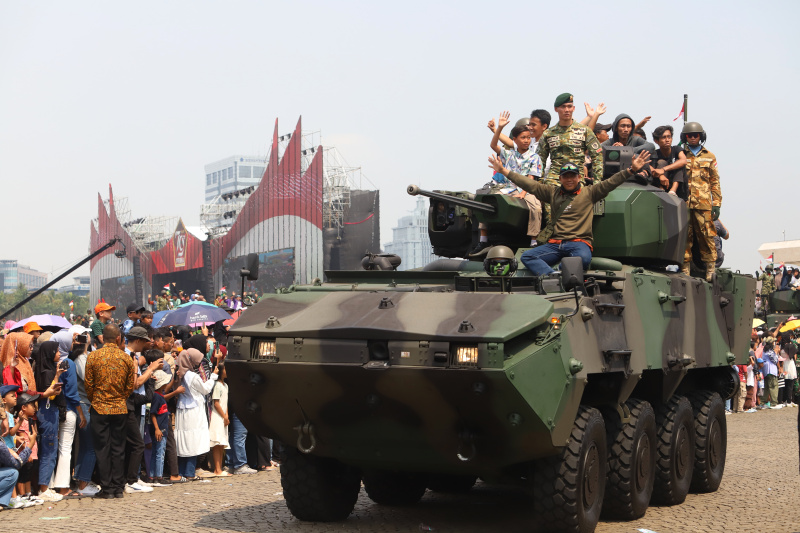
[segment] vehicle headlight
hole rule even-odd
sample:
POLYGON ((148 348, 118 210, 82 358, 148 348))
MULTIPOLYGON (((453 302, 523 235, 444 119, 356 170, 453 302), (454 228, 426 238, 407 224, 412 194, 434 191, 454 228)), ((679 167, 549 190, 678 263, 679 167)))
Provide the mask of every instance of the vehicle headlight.
POLYGON ((459 366, 469 366, 476 367, 478 362, 478 346, 460 346, 455 349, 454 365, 459 366))
POLYGON ((262 361, 273 362, 279 361, 277 357, 276 342, 273 338, 268 340, 259 340, 255 345, 253 353, 253 359, 262 361))

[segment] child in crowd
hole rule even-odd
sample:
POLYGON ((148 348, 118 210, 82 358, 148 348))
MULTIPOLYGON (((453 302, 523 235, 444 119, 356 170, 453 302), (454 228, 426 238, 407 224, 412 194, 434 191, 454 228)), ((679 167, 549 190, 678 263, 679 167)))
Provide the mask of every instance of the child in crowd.
POLYGON ((17 392, 20 388, 16 385, 3 385, 0 389, 0 396, 7 415, 8 427, 8 432, 3 438, 7 447, 11 450, 16 449, 15 436, 18 432, 19 426, 14 417, 13 413, 17 404, 17 392))
POLYGON ((31 449, 30 456, 20 469, 16 490, 20 499, 26 499, 34 504, 41 505, 43 501, 31 495, 31 485, 34 471, 38 472, 38 459, 37 452, 38 448, 36 443, 37 433, 35 420, 38 407, 39 394, 22 393, 18 396, 16 410, 19 422, 17 437, 19 444, 31 449))
POLYGON ((161 369, 152 373, 155 380, 155 390, 150 407, 150 420, 149 433, 153 441, 153 450, 150 465, 149 475, 153 484, 157 486, 162 486, 168 483, 163 477, 164 460, 167 440, 170 427, 169 420, 170 415, 165 397, 166 392, 172 381, 172 377, 161 369))
POLYGON ((228 427, 229 423, 228 410, 228 387, 225 382, 226 372, 223 364, 220 364, 219 378, 212 391, 212 401, 213 403, 209 425, 209 431, 210 443, 214 473, 217 476, 226 476, 231 474, 223 470, 223 461, 225 450, 230 448, 228 440, 228 427))
MULTIPOLYGON (((493 151, 499 155, 504 167, 534 179, 540 178, 542 174, 542 165, 540 157, 535 150, 531 149, 532 139, 531 132, 528 125, 530 119, 522 119, 512 128, 510 136, 516 147, 516 151, 499 144, 500 135, 503 129, 509 122, 510 115, 507 110, 500 114, 490 146, 493 151)), ((528 235, 531 239, 530 246, 537 246, 536 238, 541 231, 542 209, 541 202, 533 195, 518 188, 501 174, 497 173, 492 178, 497 182, 492 188, 492 192, 522 198, 527 204, 529 212, 528 235)), ((480 227, 480 242, 472 251, 470 255, 475 256, 483 255, 491 246, 488 241, 488 228, 481 222, 480 227)))

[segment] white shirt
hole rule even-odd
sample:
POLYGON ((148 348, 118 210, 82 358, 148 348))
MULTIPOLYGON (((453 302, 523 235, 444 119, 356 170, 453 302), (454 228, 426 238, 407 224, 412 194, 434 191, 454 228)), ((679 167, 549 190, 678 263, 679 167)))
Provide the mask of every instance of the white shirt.
POLYGON ((204 404, 204 397, 212 391, 214 384, 218 378, 218 374, 212 373, 207 381, 203 382, 201 377, 195 372, 189 371, 185 373, 182 384, 186 390, 178 396, 178 400, 177 405, 178 409, 190 409, 196 406, 204 404))
POLYGON ((746 380, 746 386, 750 387, 754 387, 755 385, 754 374, 752 365, 747 365, 746 380))
POLYGON ((791 359, 787 359, 784 363, 784 370, 786 379, 797 379, 797 371, 795 361, 791 359))

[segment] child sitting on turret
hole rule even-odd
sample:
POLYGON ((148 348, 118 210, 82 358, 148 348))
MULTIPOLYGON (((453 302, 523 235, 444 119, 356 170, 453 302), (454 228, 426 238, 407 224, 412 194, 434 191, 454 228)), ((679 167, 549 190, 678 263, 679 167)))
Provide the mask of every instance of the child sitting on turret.
MULTIPOLYGON (((542 176, 542 165, 541 160, 536 151, 530 148, 532 139, 529 125, 530 119, 525 118, 518 121, 512 129, 510 136, 517 149, 512 150, 498 143, 503 128, 509 123, 510 112, 505 111, 500 114, 490 146, 493 151, 499 156, 505 169, 527 176, 534 180, 542 176)), ((531 238, 531 246, 537 246, 536 238, 541 230, 542 209, 540 201, 533 195, 526 192, 508 180, 501 173, 494 173, 493 178, 496 183, 492 188, 492 193, 508 195, 524 199, 529 209, 528 234, 531 238)), ((488 241, 488 230, 482 222, 479 226, 480 232, 480 241, 470 254, 471 257, 481 256, 485 254, 491 246, 488 241)))

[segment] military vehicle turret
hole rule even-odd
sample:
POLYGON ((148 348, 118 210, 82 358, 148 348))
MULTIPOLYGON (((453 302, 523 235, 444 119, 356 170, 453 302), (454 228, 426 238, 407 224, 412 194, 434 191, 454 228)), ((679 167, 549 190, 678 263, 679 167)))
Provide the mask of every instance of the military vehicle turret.
POLYGON ((285 501, 292 514, 303 521, 343 521, 354 508, 362 483, 369 498, 383 505, 414 504, 429 490, 467 491, 479 477, 487 483, 515 484, 531 491, 531 525, 546 531, 593 531, 601 515, 622 519, 640 518, 651 502, 668 505, 682 503, 689 491, 716 491, 724 473, 727 437, 723 402, 740 387, 730 364, 747 358, 755 285, 753 278, 720 268, 711 283, 665 269, 683 260, 686 208, 672 196, 638 183, 625 183, 595 208, 595 257, 585 273, 579 258, 565 258, 559 272, 537 279, 520 264, 528 208, 513 198, 497 195, 429 193, 409 186, 409 193, 430 195, 430 238, 436 253, 446 257, 416 271, 379 270, 326 272, 326 280, 289 287, 249 308, 230 330, 227 365, 233 409, 250 431, 276 438, 289 445, 281 470, 285 501), (455 259, 468 251, 478 221, 485 221, 508 251, 489 253, 485 263, 455 259))
POLYGON ((769 297, 769 312, 765 318, 767 328, 775 327, 782 322, 789 320, 793 316, 800 316, 800 291, 785 289, 786 290, 774 291, 769 297))

